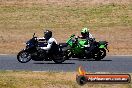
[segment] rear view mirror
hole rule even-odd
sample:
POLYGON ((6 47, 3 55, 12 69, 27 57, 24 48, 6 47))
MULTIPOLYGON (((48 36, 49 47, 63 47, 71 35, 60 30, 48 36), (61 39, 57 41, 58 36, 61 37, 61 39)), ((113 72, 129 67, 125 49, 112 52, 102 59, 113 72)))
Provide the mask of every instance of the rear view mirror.
POLYGON ((34 38, 35 34, 35 32, 33 35, 34 38))

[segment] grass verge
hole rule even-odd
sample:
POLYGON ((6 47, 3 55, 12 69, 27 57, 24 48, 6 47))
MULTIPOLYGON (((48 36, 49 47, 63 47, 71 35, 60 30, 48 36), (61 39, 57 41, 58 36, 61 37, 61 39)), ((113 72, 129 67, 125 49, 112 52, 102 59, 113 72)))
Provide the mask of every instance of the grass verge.
POLYGON ((132 83, 128 84, 87 84, 83 86, 81 86, 77 84, 75 79, 76 75, 76 72, 38 72, 22 71, 0 71, 0 88, 132 88, 132 83))

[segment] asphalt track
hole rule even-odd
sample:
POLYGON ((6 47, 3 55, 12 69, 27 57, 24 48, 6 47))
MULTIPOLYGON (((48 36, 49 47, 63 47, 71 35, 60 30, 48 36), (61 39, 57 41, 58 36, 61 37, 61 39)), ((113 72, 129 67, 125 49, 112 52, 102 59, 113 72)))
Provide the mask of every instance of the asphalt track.
POLYGON ((104 60, 98 61, 90 60, 84 61, 80 60, 82 61, 76 59, 70 60, 65 61, 63 64, 56 64, 52 61, 31 61, 27 63, 19 63, 17 60, 15 55, 0 55, 0 70, 18 70, 35 71, 62 71, 66 72, 69 71, 67 72, 71 71, 69 72, 77 71, 77 69, 81 64, 87 72, 120 72, 127 73, 132 72, 132 56, 108 56, 103 59, 104 60))

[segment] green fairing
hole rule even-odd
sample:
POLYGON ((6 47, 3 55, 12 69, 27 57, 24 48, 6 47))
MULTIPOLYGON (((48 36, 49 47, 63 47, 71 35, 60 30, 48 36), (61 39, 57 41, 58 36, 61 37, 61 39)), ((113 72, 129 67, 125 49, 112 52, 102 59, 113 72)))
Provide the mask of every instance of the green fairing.
POLYGON ((72 34, 71 37, 65 42, 71 46, 73 45, 72 41, 70 40, 76 35, 72 34))
POLYGON ((87 44, 89 43, 85 40, 79 40, 79 44, 82 46, 86 45, 87 44))
POLYGON ((105 48, 106 47, 105 44, 107 44, 103 41, 99 41, 100 46, 98 47, 101 48, 105 48))
POLYGON ((100 45, 99 49, 100 48, 105 48, 105 45, 100 45))
POLYGON ((66 42, 68 44, 69 44, 71 47, 73 43, 72 42, 70 37, 66 42))
POLYGON ((83 54, 84 52, 84 45, 88 44, 87 43, 87 41, 85 40, 79 40, 78 47, 77 45, 74 49, 74 53, 77 54, 83 54))
POLYGON ((71 39, 74 37, 70 37, 66 42, 70 47, 71 45, 71 51, 75 54, 83 54, 84 52, 84 45, 87 45, 89 43, 85 40, 87 39, 79 39, 78 42, 80 42, 76 45, 75 43, 74 45, 71 39))

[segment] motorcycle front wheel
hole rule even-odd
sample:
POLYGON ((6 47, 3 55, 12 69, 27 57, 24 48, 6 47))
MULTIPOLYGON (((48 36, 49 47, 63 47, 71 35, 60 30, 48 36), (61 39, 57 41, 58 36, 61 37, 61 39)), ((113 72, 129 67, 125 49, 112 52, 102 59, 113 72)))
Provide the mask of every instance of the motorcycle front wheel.
POLYGON ((17 56, 17 60, 22 63, 26 63, 30 61, 31 59, 31 54, 30 54, 24 50, 23 50, 19 52, 17 56))

